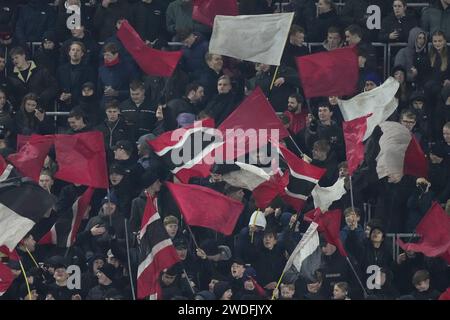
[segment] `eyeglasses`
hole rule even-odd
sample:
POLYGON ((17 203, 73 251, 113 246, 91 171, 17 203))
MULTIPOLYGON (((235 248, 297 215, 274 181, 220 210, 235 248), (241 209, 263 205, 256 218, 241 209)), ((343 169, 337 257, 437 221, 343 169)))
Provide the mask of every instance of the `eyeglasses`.
POLYGON ((405 120, 401 120, 402 123, 407 124, 414 124, 417 122, 415 121, 405 120))

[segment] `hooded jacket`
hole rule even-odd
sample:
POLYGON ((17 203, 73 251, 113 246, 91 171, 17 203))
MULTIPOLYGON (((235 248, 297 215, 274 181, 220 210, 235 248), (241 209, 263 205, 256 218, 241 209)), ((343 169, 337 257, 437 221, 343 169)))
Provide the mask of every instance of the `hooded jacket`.
POLYGON ((418 71, 418 75, 416 81, 420 82, 423 77, 424 66, 426 65, 426 61, 428 58, 427 50, 427 46, 428 40, 427 33, 420 28, 416 27, 410 30, 408 39, 408 43, 407 47, 400 49, 395 58, 394 66, 402 66, 407 72, 407 81, 414 81, 410 68, 415 67, 418 71), (425 34, 425 43, 424 47, 420 48, 417 47, 416 42, 417 39, 420 34, 425 34))

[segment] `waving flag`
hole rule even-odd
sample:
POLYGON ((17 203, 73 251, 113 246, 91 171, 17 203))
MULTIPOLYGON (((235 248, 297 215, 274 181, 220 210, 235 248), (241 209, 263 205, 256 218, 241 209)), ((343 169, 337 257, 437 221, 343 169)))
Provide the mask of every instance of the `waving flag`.
POLYGON ((162 299, 162 291, 159 282, 161 272, 179 262, 179 258, 171 240, 166 231, 160 216, 154 206, 151 198, 149 197, 145 208, 144 215, 145 219, 144 223, 146 232, 141 235, 140 244, 139 257, 140 261, 137 273, 137 295, 140 300, 148 296, 153 300, 162 299))
POLYGON ((418 243, 405 243, 399 239, 397 241, 402 249, 416 252, 420 252, 429 257, 434 257, 439 256, 446 260, 450 264, 450 218, 437 202, 435 202, 422 219, 416 228, 416 232, 421 238, 418 243))
POLYGON ((358 56, 355 48, 349 47, 341 48, 327 52, 323 52, 297 57, 296 60, 302 85, 306 98, 320 97, 325 96, 340 96, 351 95, 355 93, 359 76, 358 56))
POLYGON ((53 196, 36 184, 28 181, 24 178, 16 178, 14 182, 4 183, 0 185, 0 246, 5 245, 11 252, 20 241, 32 228, 54 205, 56 201, 55 197, 53 196))
POLYGON ((270 65, 280 65, 281 59, 290 28, 294 17, 294 13, 278 13, 275 14, 228 16, 217 15, 214 21, 214 25, 209 47, 209 52, 216 54, 223 55, 243 60, 262 63, 270 65))
POLYGON ((239 217, 244 207, 243 204, 218 192, 206 187, 196 185, 176 184, 167 182, 166 185, 174 198, 187 224, 197 226, 199 226, 212 229, 225 235, 230 235, 233 231, 239 217))
POLYGON ((9 155, 8 159, 14 166, 18 171, 22 175, 30 178, 37 182, 39 181, 40 174, 44 164, 46 158, 50 150, 53 145, 54 137, 50 136, 32 135, 30 139, 23 145, 17 153, 9 155))
POLYGON ((398 105, 398 101, 395 97, 399 87, 399 82, 392 77, 389 77, 382 85, 374 89, 360 94, 349 100, 338 100, 339 107, 345 121, 349 121, 372 114, 367 120, 367 128, 363 140, 364 141, 371 135, 375 127, 390 117, 396 109, 398 105))
POLYGON ((346 154, 348 166, 348 170, 350 177, 353 173, 358 167, 364 159, 364 148, 363 139, 367 130, 367 118, 373 114, 370 114, 365 116, 348 121, 343 121, 343 131, 346 149, 346 154))
POLYGON ((214 120, 210 119, 195 122, 192 126, 184 128, 180 128, 173 131, 166 132, 156 138, 148 142, 156 154, 163 159, 165 163, 169 168, 182 182, 187 183, 191 177, 207 177, 210 173, 210 169, 214 161, 214 151, 223 143, 221 135, 217 135, 218 131, 214 127, 214 120))
POLYGON ((149 75, 165 77, 170 77, 173 73, 182 55, 182 51, 161 51, 148 47, 131 25, 125 20, 121 25, 117 33, 117 36, 127 50, 142 70, 149 75))
POLYGON ((106 165, 106 158, 103 135, 100 131, 96 131, 69 135, 65 135, 61 134, 55 135, 56 162, 58 163, 58 170, 55 175, 56 178, 73 183, 88 186, 95 188, 101 188, 106 189, 109 187, 109 183, 106 165))

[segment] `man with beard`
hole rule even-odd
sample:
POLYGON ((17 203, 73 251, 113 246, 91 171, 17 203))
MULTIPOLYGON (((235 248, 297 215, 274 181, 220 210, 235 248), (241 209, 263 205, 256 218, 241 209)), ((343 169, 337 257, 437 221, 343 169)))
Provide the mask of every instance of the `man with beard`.
POLYGON ((218 95, 217 95, 210 101, 205 109, 205 111, 209 116, 215 120, 215 124, 218 125, 221 123, 234 111, 238 104, 240 99, 232 90, 232 86, 230 77, 226 76, 221 76, 218 81, 217 86, 218 95))
POLYGON ((289 118, 289 130, 295 135, 306 126, 306 120, 308 112, 301 107, 304 105, 304 100, 302 96, 298 94, 294 93, 289 96, 288 101, 288 110, 283 113, 289 118))

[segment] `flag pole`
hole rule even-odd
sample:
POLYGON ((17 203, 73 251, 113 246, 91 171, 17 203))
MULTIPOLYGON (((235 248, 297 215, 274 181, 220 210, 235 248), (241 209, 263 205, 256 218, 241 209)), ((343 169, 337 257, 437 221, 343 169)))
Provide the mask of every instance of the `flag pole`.
POLYGON ((24 277, 28 293, 29 298, 30 300, 32 299, 31 296, 31 292, 28 280, 26 274, 26 273, 21 260, 19 258, 19 263, 24 277))
POLYGON ((190 282, 189 278, 186 271, 184 267, 183 268, 183 273, 185 277, 185 278, 188 283, 193 295, 195 295, 195 291, 193 287, 190 282))
POLYGON ((292 137, 292 135, 289 135, 290 140, 291 140, 297 149, 300 153, 300 154, 303 158, 304 154, 298 146, 295 141, 292 137))
POLYGON ((188 223, 186 223, 186 226, 191 237, 196 248, 196 249, 200 249, 196 241, 193 233, 188 223))
POLYGON ((270 91, 272 91, 274 84, 274 83, 276 79, 277 74, 279 69, 279 66, 277 66, 274 73, 270 87, 270 91))
POLYGON ((28 254, 29 255, 36 266, 38 268, 40 268, 39 264, 37 263, 34 257, 31 253, 27 247, 25 247, 26 250, 28 254))
POLYGON ((353 212, 355 211, 354 204, 353 188, 352 183, 352 177, 353 176, 349 175, 349 181, 350 191, 351 205, 353 212))
POLYGON ((129 241, 128 234, 128 230, 127 226, 128 220, 126 217, 124 220, 125 235, 126 245, 127 256, 128 264, 128 271, 133 300, 136 300, 135 292, 132 277, 132 273, 130 256, 129 241))
POLYGON ((355 269, 348 256, 345 256, 346 260, 351 268, 357 280, 363 291, 364 296, 365 300, 368 296, 368 295, 363 285, 361 280, 358 275, 355 269))
POLYGON ((283 276, 284 278, 285 271, 283 271, 280 277, 274 290, 273 289, 271 300, 275 300, 275 292, 274 294, 275 290, 277 290, 278 289, 281 283, 283 276))

